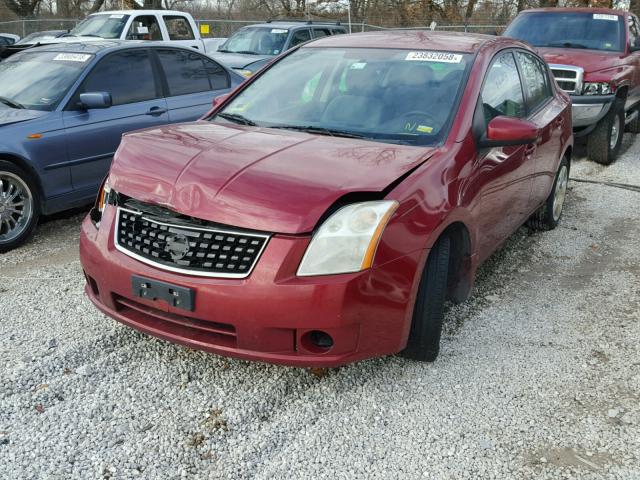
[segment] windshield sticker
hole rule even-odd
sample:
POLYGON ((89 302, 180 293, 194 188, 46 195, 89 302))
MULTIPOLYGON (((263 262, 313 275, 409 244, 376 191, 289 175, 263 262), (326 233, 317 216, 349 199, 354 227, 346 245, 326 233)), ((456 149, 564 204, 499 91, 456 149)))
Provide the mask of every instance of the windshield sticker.
POLYGON ((598 14, 597 13, 593 14, 593 20, 600 20, 615 21, 619 20, 617 15, 609 14, 598 14))
POLYGON ((418 132, 425 133, 432 133, 433 131, 433 127, 421 125, 418 125, 416 129, 418 132))
POLYGON ((413 61, 426 61, 431 62, 454 63, 460 63, 464 55, 444 52, 423 51, 418 52, 409 52, 404 60, 413 61))
POLYGON ((109 18, 116 19, 120 19, 124 17, 124 14, 113 14, 109 16, 109 18))
POLYGON ((52 59, 55 61, 62 61, 79 62, 83 63, 87 61, 92 56, 87 54, 64 53, 61 53, 52 59))
POLYGON ((357 62, 350 65, 352 66, 348 67, 353 70, 361 70, 365 68, 366 66, 366 62, 357 62))
POLYGON ((280 29, 274 28, 275 29, 271 29, 271 33, 279 34, 288 33, 288 30, 284 29, 280 29))

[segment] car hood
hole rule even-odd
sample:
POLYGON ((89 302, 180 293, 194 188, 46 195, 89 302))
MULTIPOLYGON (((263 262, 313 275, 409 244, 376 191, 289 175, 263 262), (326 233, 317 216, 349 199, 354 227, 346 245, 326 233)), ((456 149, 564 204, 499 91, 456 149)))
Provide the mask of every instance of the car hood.
POLYGON ((239 54, 219 52, 209 55, 215 60, 231 68, 237 69, 241 69, 255 62, 260 60, 273 58, 274 56, 266 55, 239 54))
POLYGON ((295 234, 311 232, 320 218, 334 202, 344 195, 353 192, 380 192, 400 177, 430 157, 435 152, 433 148, 394 145, 356 139, 312 135, 307 133, 241 126, 226 126, 205 122, 198 122, 137 132, 124 136, 110 171, 110 183, 116 191, 141 201, 158 204, 183 214, 228 225, 277 233, 295 234))
POLYGON ((538 47, 537 50, 549 64, 561 64, 582 67, 586 73, 598 71, 607 68, 618 65, 623 55, 619 52, 608 52, 596 50, 569 49, 557 48, 546 48, 538 47))
POLYGON ((16 109, 9 107, 5 107, 4 105, 0 105, 0 126, 2 126, 34 119, 39 118, 43 116, 49 112, 34 110, 16 109))

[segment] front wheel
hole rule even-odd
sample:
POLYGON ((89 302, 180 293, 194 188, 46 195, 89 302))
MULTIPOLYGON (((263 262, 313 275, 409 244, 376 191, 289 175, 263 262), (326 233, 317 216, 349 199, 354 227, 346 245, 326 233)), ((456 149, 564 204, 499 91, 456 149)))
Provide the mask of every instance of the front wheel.
POLYGON ((36 189, 29 177, 24 171, 12 163, 0 159, 0 253, 6 252, 17 247, 26 241, 32 234, 37 224, 39 216, 39 203, 36 189))
POLYGON ((402 356, 415 360, 433 362, 439 354, 440 339, 444 314, 444 305, 447 288, 450 251, 450 239, 445 236, 439 239, 431 250, 422 276, 414 308, 412 323, 407 345, 401 353, 402 356))
POLYGON ((530 218, 527 222, 528 226, 536 230, 552 230, 558 225, 561 218, 566 197, 569 177, 569 164, 566 158, 562 158, 557 172, 552 190, 545 202, 530 218))
POLYGON ((593 131, 588 135, 587 142, 587 156, 591 160, 604 165, 610 165, 617 157, 621 147, 625 124, 624 101, 620 99, 616 99, 607 114, 602 118, 593 131))

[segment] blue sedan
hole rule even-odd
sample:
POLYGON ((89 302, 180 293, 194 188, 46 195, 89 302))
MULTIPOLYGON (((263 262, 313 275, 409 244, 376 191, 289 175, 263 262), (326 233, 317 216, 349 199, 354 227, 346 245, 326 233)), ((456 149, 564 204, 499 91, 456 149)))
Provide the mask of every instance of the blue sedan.
POLYGON ((0 252, 8 251, 26 241, 34 230, 41 214, 51 214, 92 202, 107 171, 124 132, 199 119, 210 107, 213 98, 226 93, 242 82, 244 78, 192 49, 159 43, 100 41, 87 43, 67 43, 29 49, 0 62, 0 252))

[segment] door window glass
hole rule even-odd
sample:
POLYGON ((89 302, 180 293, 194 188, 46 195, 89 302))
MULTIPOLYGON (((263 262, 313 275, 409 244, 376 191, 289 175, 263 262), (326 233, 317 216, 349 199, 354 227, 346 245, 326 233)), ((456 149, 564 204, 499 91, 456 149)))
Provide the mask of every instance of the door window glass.
POLYGON ((303 30, 298 30, 293 33, 292 35, 291 42, 289 48, 291 48, 299 44, 307 41, 311 39, 310 31, 306 29, 301 29, 303 30))
POLYGON ((228 87, 228 77, 225 70, 216 63, 203 58, 200 54, 174 49, 163 49, 157 51, 161 64, 166 76, 170 96, 189 94, 225 88, 228 87))
POLYGON ((112 54, 101 60, 85 80, 80 90, 84 92, 109 92, 112 97, 113 105, 119 105, 150 100, 158 97, 157 93, 154 73, 147 50, 127 50, 119 53, 112 54))
POLYGON ((319 38, 331 35, 331 31, 327 28, 314 28, 314 38, 319 38))
POLYGON ((547 100, 551 95, 551 89, 546 67, 537 59, 533 56, 523 52, 517 52, 517 56, 522 70, 523 82, 527 97, 528 111, 534 110, 547 100))
POLYGON ((503 115, 521 118, 525 116, 525 107, 521 83, 517 68, 512 53, 499 54, 490 67, 481 93, 485 117, 487 122, 497 116, 503 115))
POLYGON ((195 38, 193 31, 187 19, 181 16, 165 16, 164 19, 168 32, 170 40, 194 40, 195 38))
POLYGON ((157 19, 154 15, 146 15, 142 16, 138 16, 133 20, 126 38, 132 40, 151 40, 158 41, 162 40, 162 34, 157 19))

